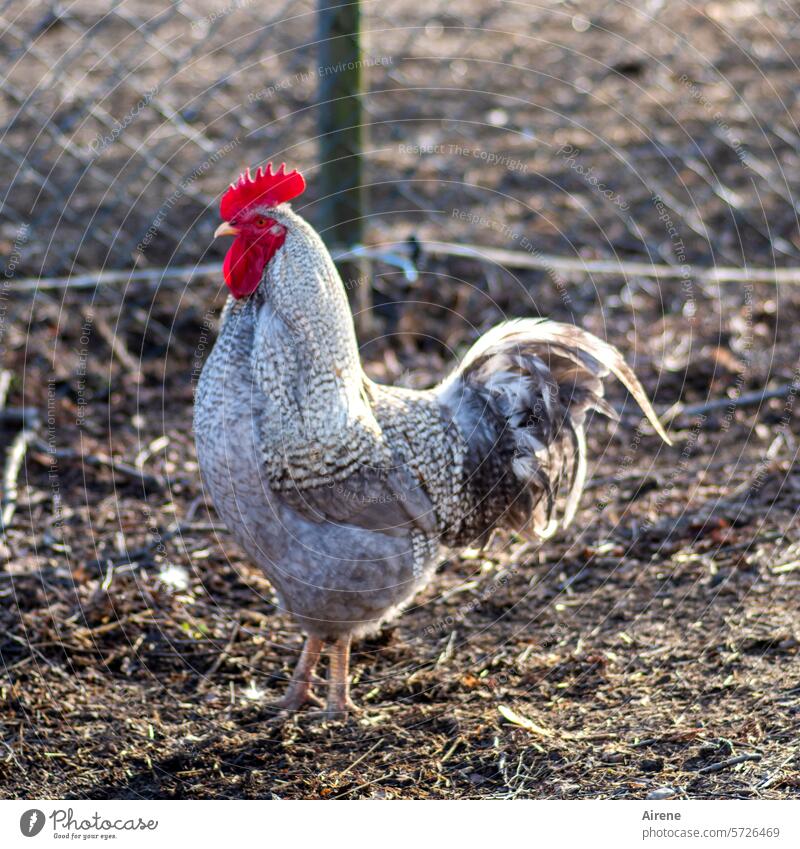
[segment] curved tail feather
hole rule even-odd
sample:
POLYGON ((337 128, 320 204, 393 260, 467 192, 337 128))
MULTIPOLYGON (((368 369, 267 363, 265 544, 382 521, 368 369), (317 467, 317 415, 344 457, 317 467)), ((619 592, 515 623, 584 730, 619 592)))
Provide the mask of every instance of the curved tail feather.
POLYGON ((445 417, 456 424, 466 444, 465 486, 469 491, 468 510, 451 536, 459 542, 485 541, 496 527, 510 527, 521 530, 529 528, 544 539, 572 522, 586 481, 587 453, 584 426, 587 411, 593 409, 610 418, 618 418, 604 398, 603 380, 611 372, 624 384, 664 442, 671 443, 636 376, 616 348, 579 327, 540 319, 521 319, 498 325, 478 340, 455 371, 436 389, 445 417))

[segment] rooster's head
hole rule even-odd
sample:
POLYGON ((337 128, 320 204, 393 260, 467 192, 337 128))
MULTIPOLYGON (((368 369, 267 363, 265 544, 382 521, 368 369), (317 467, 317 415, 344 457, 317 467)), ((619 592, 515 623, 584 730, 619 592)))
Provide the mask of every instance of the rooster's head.
POLYGON ((297 170, 286 172, 284 164, 274 173, 270 162, 263 171, 260 167, 253 177, 247 169, 222 197, 219 209, 224 222, 216 229, 215 237, 228 235, 236 237, 225 258, 223 266, 224 280, 235 298, 247 297, 257 288, 267 264, 281 247, 286 237, 286 227, 270 215, 275 207, 300 195, 305 190, 305 180, 297 170))

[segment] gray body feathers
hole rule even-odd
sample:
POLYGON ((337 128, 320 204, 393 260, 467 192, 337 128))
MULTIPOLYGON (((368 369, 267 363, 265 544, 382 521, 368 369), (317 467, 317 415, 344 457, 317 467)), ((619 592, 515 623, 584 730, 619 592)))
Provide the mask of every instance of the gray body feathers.
POLYGON ((527 529, 544 538, 572 520, 584 485, 586 466, 584 427, 587 410, 613 413, 603 400, 603 379, 611 370, 626 385, 660 434, 666 438, 638 381, 614 348, 578 328, 546 321, 522 320, 500 325, 481 338, 443 385, 420 392, 376 385, 362 373, 345 292, 330 257, 313 229, 286 207, 276 208, 289 235, 253 296, 226 306, 218 341, 202 373, 196 398, 195 427, 199 464, 212 500, 234 537, 266 572, 281 601, 308 632, 326 638, 372 630, 399 610, 431 576, 442 546, 454 548, 486 542, 495 528, 527 529))

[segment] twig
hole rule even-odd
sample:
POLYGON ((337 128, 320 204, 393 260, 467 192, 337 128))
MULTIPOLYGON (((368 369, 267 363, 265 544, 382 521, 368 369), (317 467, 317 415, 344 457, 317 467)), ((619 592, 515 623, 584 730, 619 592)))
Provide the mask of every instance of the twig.
POLYGON ((110 271, 98 271, 70 277, 50 278, 23 278, 13 284, 14 293, 33 292, 41 290, 75 288, 94 288, 98 286, 118 283, 149 282, 158 282, 169 279, 184 278, 187 282, 195 277, 217 275, 221 272, 221 263, 211 263, 185 267, 154 269, 110 271))
POLYGON ((681 416, 691 417, 725 409, 749 406, 757 406, 767 400, 778 398, 784 398, 798 391, 798 384, 791 383, 771 389, 759 390, 743 394, 735 398, 723 398, 713 399, 707 402, 684 406, 679 404, 674 406, 660 417, 668 424, 681 416))
POLYGON ((422 252, 437 256, 455 256, 485 260, 509 267, 549 270, 553 269, 564 272, 585 274, 635 276, 663 279, 683 279, 687 274, 696 280, 712 283, 732 282, 800 284, 800 268, 741 268, 730 266, 719 266, 710 268, 674 266, 640 262, 628 262, 612 260, 595 260, 563 257, 520 251, 485 247, 473 245, 431 241, 421 243, 422 252))
POLYGON ((12 378, 12 373, 7 370, 0 370, 0 411, 2 411, 5 406, 12 378))
POLYGON ((17 481, 28 447, 35 438, 35 432, 31 429, 25 428, 18 433, 8 450, 3 478, 2 497, 2 514, 0 518, 0 532, 5 533, 13 518, 17 507, 18 492, 17 481))
MULTIPOLYGON (((17 479, 29 442, 33 435, 33 429, 38 421, 38 417, 27 419, 23 415, 15 423, 23 422, 23 429, 14 440, 8 450, 3 479, 2 491, 0 495, 0 533, 4 534, 15 513, 18 494, 17 487, 17 479)), ((12 373, 8 370, 2 369, 0 373, 0 421, 4 422, 13 421, 14 417, 7 415, 12 411, 4 409, 12 378, 12 373)))
POLYGON ((335 800, 342 798, 347 795, 358 792, 385 780, 393 775, 391 772, 387 772, 387 773, 374 779, 365 782, 351 789, 345 791, 331 798, 335 800))
POLYGON ((3 740, 0 741, 4 747, 5 746, 8 751, 10 756, 13 760, 17 767, 20 771, 24 771, 24 768, 17 757, 16 754, 10 744, 3 740))
POLYGON ((110 565, 117 566, 134 563, 143 558, 149 557, 153 550, 177 536, 190 532, 204 532, 223 533, 227 531, 224 525, 204 523, 183 523, 173 526, 164 531, 156 533, 150 543, 132 551, 126 550, 118 554, 89 561, 86 565, 86 569, 102 570, 110 565))
MULTIPOLYGON (((40 651, 38 646, 33 644, 29 641, 24 639, 18 635, 11 633, 6 633, 6 637, 16 642, 20 645, 29 650, 32 656, 34 655, 51 671, 65 680, 72 680, 71 676, 57 664, 52 662, 40 651)), ((56 642, 51 644, 63 648, 62 642, 56 642)))
POLYGON ((206 690, 212 677, 218 670, 223 662, 229 655, 241 629, 241 622, 238 618, 235 622, 230 636, 224 649, 220 652, 215 660, 208 669, 199 683, 196 689, 196 693, 201 693, 206 690))
POLYGON ((758 534, 750 538, 744 542, 719 546, 715 548, 715 555, 726 554, 734 551, 745 550, 749 549, 758 543, 768 542, 786 538, 784 532, 769 532, 771 533, 758 534))
POLYGON ((614 484, 621 484, 638 483, 638 489, 649 484, 661 485, 661 479, 657 474, 637 472, 621 475, 616 475, 593 478, 585 483, 584 490, 588 491, 614 484))
POLYGON ((34 408, 19 408, 15 407, 3 408, 0 402, 0 424, 25 427, 33 430, 37 428, 40 422, 39 411, 34 408))
POLYGON ((778 782, 783 776, 783 769, 797 756, 797 752, 795 749, 787 758, 783 760, 773 772, 765 777, 752 788, 758 791, 766 789, 778 782))
POLYGON ((359 764, 373 752, 383 743, 385 738, 381 738, 376 742, 370 748, 345 768, 342 772, 340 772, 338 777, 340 778, 347 774, 351 770, 359 764))
POLYGON ((52 459, 79 460, 86 465, 98 468, 107 468, 127 478, 138 481, 144 486, 149 486, 161 489, 166 488, 167 482, 163 477, 147 473, 123 462, 117 461, 102 455, 84 454, 74 449, 65 448, 57 449, 50 446, 38 437, 35 441, 35 448, 43 454, 52 459))
POLYGON ((706 774, 715 773, 739 764, 752 761, 759 761, 763 758, 761 754, 753 753, 749 753, 729 758, 702 768, 697 770, 698 774, 706 774))
MULTIPOLYGON (((785 284, 800 284, 800 267, 779 268, 720 266, 709 268, 693 266, 687 269, 683 266, 610 260, 593 260, 463 244, 431 241, 420 243, 421 252, 434 256, 456 256, 488 261, 506 267, 551 270, 588 275, 638 276, 660 279, 683 279, 687 274, 695 280, 712 283, 736 282, 785 284)), ((57 289, 94 288, 103 285, 142 282, 160 282, 173 279, 182 279, 188 282, 197 277, 218 276, 221 271, 221 263, 208 263, 199 265, 157 269, 108 271, 98 271, 71 277, 47 278, 24 278, 14 283, 14 291, 18 293, 57 289)), ((369 248, 357 247, 337 254, 336 260, 366 254, 398 264, 400 258, 409 250, 406 243, 369 248)), ((407 279, 413 278, 412 269, 401 263, 407 279)))
POLYGON ((114 331, 104 318, 98 314, 93 317, 94 324, 99 332, 100 336, 104 339, 125 369, 129 372, 136 383, 141 383, 143 379, 141 371, 140 365, 127 349, 119 333, 115 333, 114 331))
POLYGON ((119 628, 123 628, 130 623, 141 624, 146 620, 152 618, 156 612, 148 608, 140 612, 116 619, 110 622, 92 628, 88 627, 81 627, 77 628, 72 632, 72 636, 81 639, 87 637, 93 638, 102 634, 108 633, 119 628))

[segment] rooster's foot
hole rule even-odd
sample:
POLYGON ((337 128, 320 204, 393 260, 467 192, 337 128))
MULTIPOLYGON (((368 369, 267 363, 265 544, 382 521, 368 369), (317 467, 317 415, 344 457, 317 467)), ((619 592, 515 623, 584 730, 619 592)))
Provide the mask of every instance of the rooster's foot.
POLYGON ((276 711, 296 711, 306 704, 311 704, 318 708, 322 707, 324 704, 323 700, 316 695, 311 688, 310 682, 302 682, 299 686, 290 685, 284 696, 278 700, 271 703, 270 707, 276 711))
POLYGON ((327 703, 324 715, 327 719, 345 720, 350 715, 359 713, 360 709, 352 701, 349 694, 349 681, 350 635, 338 640, 330 649, 329 687, 327 703))
POLYGON ((312 687, 313 683, 316 679, 314 672, 324 643, 320 638, 308 636, 303 649, 294 671, 286 693, 282 698, 271 704, 272 708, 278 711, 297 711, 305 704, 310 703, 318 707, 323 705, 322 700, 314 694, 312 687))
POLYGON ((329 720, 334 720, 343 721, 347 719, 351 716, 360 714, 363 712, 361 708, 353 702, 349 696, 342 700, 338 699, 329 700, 325 708, 324 717, 329 720))

